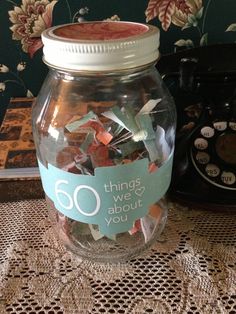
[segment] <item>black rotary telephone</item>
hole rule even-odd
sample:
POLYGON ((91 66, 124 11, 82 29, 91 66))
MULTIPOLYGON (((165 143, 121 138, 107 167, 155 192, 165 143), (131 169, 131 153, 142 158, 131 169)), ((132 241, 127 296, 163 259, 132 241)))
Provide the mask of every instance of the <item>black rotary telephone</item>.
POLYGON ((211 206, 236 207, 236 44, 227 44, 203 47, 179 52, 175 54, 162 57, 157 67, 175 100, 177 111, 177 125, 176 146, 170 195, 178 199, 211 206))

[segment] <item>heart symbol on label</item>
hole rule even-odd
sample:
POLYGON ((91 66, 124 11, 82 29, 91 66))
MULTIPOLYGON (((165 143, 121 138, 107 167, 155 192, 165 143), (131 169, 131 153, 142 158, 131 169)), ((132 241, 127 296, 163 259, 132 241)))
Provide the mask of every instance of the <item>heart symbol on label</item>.
POLYGON ((140 197, 142 196, 145 190, 145 187, 141 187, 135 190, 135 194, 140 197))

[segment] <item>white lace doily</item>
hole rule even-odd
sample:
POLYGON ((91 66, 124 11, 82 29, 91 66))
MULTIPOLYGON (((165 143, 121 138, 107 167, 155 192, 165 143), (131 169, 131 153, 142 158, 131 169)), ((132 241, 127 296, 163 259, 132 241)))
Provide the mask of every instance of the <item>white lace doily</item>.
POLYGON ((165 314, 172 313, 205 314, 223 313, 236 314, 236 212, 220 212, 192 210, 175 205, 170 210, 167 224, 159 240, 151 250, 139 258, 134 259, 127 263, 118 265, 96 264, 81 260, 65 250, 54 235, 47 213, 46 205, 44 200, 32 200, 0 204, 0 252, 0 313, 19 314, 70 314, 105 313, 132 314, 161 313, 165 314))

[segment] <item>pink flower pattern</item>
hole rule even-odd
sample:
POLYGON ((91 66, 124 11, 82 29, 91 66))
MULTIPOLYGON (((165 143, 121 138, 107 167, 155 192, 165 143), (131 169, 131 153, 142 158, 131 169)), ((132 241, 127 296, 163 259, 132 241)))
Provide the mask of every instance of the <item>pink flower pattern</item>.
POLYGON ((149 0, 148 6, 145 13, 146 15, 146 21, 148 22, 156 17, 158 18, 161 23, 163 30, 167 31, 172 22, 175 26, 184 27, 188 23, 189 19, 197 14, 201 10, 202 6, 202 0, 149 0))
POLYGON ((22 5, 19 7, 15 5, 14 10, 7 12, 9 13, 10 21, 14 24, 10 28, 13 34, 12 35, 13 40, 20 40, 22 45, 22 50, 27 53, 29 53, 30 57, 32 58, 36 51, 42 47, 42 42, 40 37, 42 32, 46 29, 52 25, 52 12, 57 0, 50 1, 46 0, 22 0, 22 5))

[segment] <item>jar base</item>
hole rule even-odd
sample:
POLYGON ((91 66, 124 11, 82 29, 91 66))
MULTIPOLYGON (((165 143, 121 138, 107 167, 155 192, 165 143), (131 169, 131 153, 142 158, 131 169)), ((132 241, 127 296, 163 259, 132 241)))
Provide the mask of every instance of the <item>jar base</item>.
POLYGON ((140 255, 152 247, 162 232, 164 228, 166 221, 167 217, 167 213, 165 213, 154 230, 152 238, 145 243, 142 237, 141 231, 133 240, 133 236, 130 236, 129 233, 125 233, 117 235, 116 241, 114 241, 105 237, 97 241, 92 245, 88 243, 82 243, 72 237, 69 238, 68 235, 61 230, 58 233, 60 239, 66 248, 80 258, 86 260, 103 263, 123 263, 140 255), (135 248, 131 243, 132 242, 140 243, 141 240, 144 243, 135 248))

